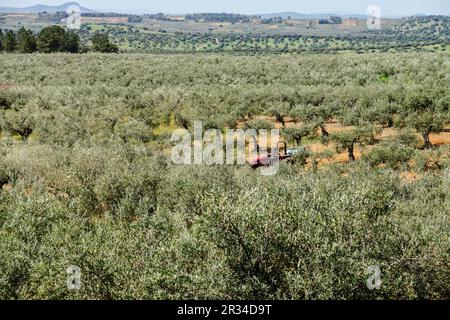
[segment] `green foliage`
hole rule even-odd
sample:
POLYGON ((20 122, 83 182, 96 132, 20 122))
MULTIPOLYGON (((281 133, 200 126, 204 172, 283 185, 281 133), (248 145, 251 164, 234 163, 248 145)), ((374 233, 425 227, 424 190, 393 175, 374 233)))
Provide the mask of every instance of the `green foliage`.
POLYGON ((129 16, 127 20, 130 23, 139 23, 143 21, 143 18, 140 16, 129 16))
POLYGON ((431 110, 427 112, 417 112, 409 114, 405 120, 406 124, 417 130, 423 136, 424 142, 424 147, 428 148, 432 147, 429 136, 432 133, 439 133, 444 129, 444 125, 445 121, 443 115, 434 113, 431 110))
POLYGON ((35 120, 33 114, 29 112, 30 110, 23 109, 17 112, 16 111, 8 110, 2 112, 2 117, 0 120, 0 126, 2 130, 8 132, 13 135, 19 135, 23 140, 27 140, 32 133, 34 129, 35 125, 35 120))
MULTIPOLYGON (((47 179, 41 187, 30 179, 34 190, 32 195, 12 194, 0 191, 1 277, 0 295, 4 298, 113 299, 169 299, 192 298, 294 299, 448 298, 447 272, 448 244, 444 239, 448 226, 448 193, 445 180, 432 178, 403 187, 392 173, 367 171, 359 168, 346 177, 333 171, 305 174, 301 180, 294 175, 284 176, 282 185, 244 170, 236 177, 229 171, 205 167, 173 168, 163 171, 161 165, 139 152, 132 156, 137 165, 115 166, 125 159, 112 157, 111 151, 79 149, 83 156, 68 163, 60 162, 47 163, 56 153, 40 152, 37 162, 9 156, 7 162, 8 168, 16 161, 22 162, 17 167, 48 176, 53 171, 63 172, 68 164, 73 176, 61 181, 47 179), (375 264, 381 265, 383 283, 382 290, 371 291, 366 288, 366 267, 375 264), (82 268, 82 290, 67 291, 65 270, 70 264, 82 268), (81 190, 91 190, 94 196, 91 201, 98 202, 98 214, 105 212, 104 218, 90 218, 95 211, 85 211, 88 198, 82 195, 81 190), (46 184, 53 185, 53 196, 45 196, 46 184), (109 158, 107 165, 103 166, 102 161, 109 158), (76 176, 84 184, 79 187, 76 176), (92 156, 99 157, 94 163, 92 156)), ((118 157, 124 150, 119 147, 118 157)))
POLYGON ((336 147, 338 151, 347 150, 348 152, 350 162, 351 161, 355 161, 354 150, 354 145, 357 143, 361 145, 374 143, 376 134, 379 130, 371 125, 367 124, 365 125, 361 125, 353 129, 335 133, 331 136, 331 140, 336 143, 336 147))
POLYGON ((315 133, 315 127, 310 125, 303 125, 300 127, 293 127, 287 128, 283 130, 283 136, 290 142, 294 141, 298 147, 302 144, 302 139, 309 136, 313 136, 315 133))
POLYGON ((326 160, 332 158, 334 154, 333 153, 331 150, 326 150, 322 151, 316 152, 311 152, 309 155, 313 169, 313 170, 317 170, 319 164, 324 160, 326 160))
POLYGON ((405 170, 410 169, 410 160, 415 156, 418 143, 418 139, 414 133, 408 130, 402 130, 396 137, 382 142, 367 153, 363 155, 363 160, 370 164, 373 167, 384 165, 395 170, 405 170))
POLYGON ((449 121, 448 101, 446 103, 446 94, 441 92, 439 87, 432 88, 430 87, 412 87, 401 102, 402 106, 399 110, 399 116, 396 120, 396 125, 401 128, 406 127, 414 129, 420 134, 421 134, 424 142, 423 147, 426 148, 431 148, 430 133, 440 133, 449 121), (436 99, 436 96, 443 96, 440 98, 436 99))
POLYGON ((72 31, 67 32, 62 28, 56 25, 54 26, 44 27, 39 34, 37 38, 31 30, 21 27, 16 34, 12 31, 8 31, 6 35, 0 34, 0 51, 3 49, 8 52, 28 53, 32 53, 38 50, 39 51, 44 53, 67 52, 76 53, 80 51, 80 39, 78 35, 72 31))
POLYGON ((36 51, 37 49, 36 37, 35 36, 31 30, 28 30, 23 27, 18 31, 17 36, 17 51, 20 53, 32 53, 36 51))
POLYGON ((257 57, 241 55, 107 55, 93 53, 84 55, 0 55, 0 83, 17 84, 0 92, 0 299, 449 299, 450 203, 448 145, 420 151, 415 127, 403 121, 430 109, 448 125, 448 55, 437 53, 404 53, 329 55, 266 55, 257 57), (205 127, 271 129, 274 124, 260 119, 276 110, 281 116, 296 114, 299 124, 285 123, 289 127, 318 131, 318 124, 325 123, 335 141, 342 149, 357 144, 377 144, 365 151, 364 160, 330 165, 324 161, 335 155, 334 151, 313 152, 309 150, 293 158, 293 164, 282 163, 277 176, 262 176, 247 166, 176 166, 170 162, 170 135, 173 129, 185 126, 190 129, 195 120, 204 120, 205 127), (398 126, 412 129, 378 141, 374 138, 381 126, 387 126, 391 115, 398 126), (380 266, 382 283, 381 290, 367 290, 367 266, 380 266), (81 290, 67 290, 67 266, 81 267, 81 290), (337 115, 358 126, 337 133, 332 126, 337 115), (387 83, 379 84, 380 70, 396 70, 387 83), (417 180, 405 180, 403 168, 418 175, 417 180), (412 93, 421 85, 426 98, 413 97, 412 93))
POLYGON ((450 163, 449 154, 449 147, 445 146, 435 150, 431 149, 426 150, 423 152, 416 152, 413 158, 413 162, 415 163, 415 169, 421 172, 440 172, 446 168, 449 168, 450 163))
POLYGON ((66 32, 64 38, 64 50, 65 52, 74 53, 78 53, 80 50, 80 41, 79 37, 76 33, 72 32, 68 31, 70 32, 66 32))
MULTIPOLYGON (((201 14, 187 15, 185 22, 174 24, 169 17, 162 14, 148 15, 149 19, 158 20, 153 23, 118 25, 111 24, 87 25, 82 27, 87 39, 92 35, 91 31, 101 29, 108 32, 123 51, 146 53, 167 53, 218 52, 243 52, 251 54, 264 53, 306 53, 367 52, 386 52, 390 50, 399 52, 412 51, 445 51, 450 37, 449 29, 450 19, 444 16, 432 18, 438 20, 432 28, 425 19, 416 18, 417 28, 406 30, 401 29, 410 22, 402 19, 396 21, 378 31, 368 30, 361 25, 350 27, 334 28, 327 24, 332 23, 340 24, 343 20, 338 17, 323 20, 327 23, 312 26, 313 22, 309 21, 310 25, 304 24, 284 23, 281 17, 262 18, 220 13, 218 14, 201 14), (230 20, 232 26, 220 24, 212 27, 208 22, 220 22, 230 20)), ((377 82, 384 85, 396 77, 389 67, 377 71, 377 82)), ((365 77, 360 77, 359 81, 365 81, 365 77)))
POLYGON ((3 39, 3 47, 5 51, 11 53, 15 51, 17 46, 17 41, 16 36, 14 32, 10 30, 11 31, 6 32, 3 39))
POLYGON ((259 120, 254 120, 250 121, 245 124, 245 129, 253 129, 257 131, 257 132, 260 130, 270 130, 274 128, 273 124, 265 120, 257 119, 259 120))
POLYGON ((310 153, 307 149, 303 149, 293 155, 289 161, 294 165, 299 165, 303 167, 304 166, 308 163, 308 160, 311 156, 311 151, 310 153))
POLYGON ((2 29, 0 29, 0 52, 4 50, 4 35, 2 29))
MULTIPOLYGON (((417 297, 427 295, 427 281, 431 281, 439 294, 446 295, 447 285, 440 281, 445 278, 445 267, 434 262, 424 270, 416 265, 409 267, 407 262, 417 250, 430 252, 436 243, 432 244, 431 238, 442 239, 444 229, 439 224, 441 214, 437 211, 431 215, 437 218, 433 227, 429 224, 423 230, 431 240, 414 249, 410 240, 419 238, 410 228, 419 224, 418 220, 403 221, 406 207, 414 208, 414 215, 428 210, 409 197, 417 197, 417 192, 423 188, 420 183, 402 191, 394 177, 387 174, 372 174, 360 169, 358 174, 346 178, 329 172, 314 176, 284 178, 283 183, 268 181, 255 187, 255 181, 249 180, 238 196, 232 192, 221 194, 217 200, 210 194, 201 201, 207 212, 201 216, 206 225, 200 227, 224 254, 228 266, 232 273, 234 285, 230 289, 239 298, 324 299, 371 299, 375 296, 382 298, 417 297), (364 266, 381 262, 381 270, 388 270, 383 279, 389 284, 380 291, 371 292, 365 288, 364 266), (395 256, 407 253, 408 258, 401 263, 395 256), (432 233, 437 226, 440 236, 432 233), (405 285, 405 281, 415 283, 410 287, 405 285)), ((444 251, 447 244, 439 248, 439 260, 444 261, 449 254, 444 251)), ((441 181, 422 196, 431 195, 434 190, 439 190, 441 181)), ((436 202, 441 209, 443 203, 436 202)))
POLYGON ((399 143, 385 143, 376 147, 368 153, 363 156, 363 160, 367 161, 371 166, 376 166, 381 164, 385 164, 389 167, 393 169, 401 169, 402 167, 407 170, 408 162, 412 157, 415 149, 404 145, 399 143))
POLYGON ((7 90, 0 90, 0 110, 3 109, 9 109, 15 101, 16 98, 14 94, 7 90))
MULTIPOLYGON (((338 29, 329 24, 340 24, 343 20, 339 17, 332 17, 323 20, 324 24, 317 24, 311 20, 306 23, 293 23, 278 17, 263 19, 240 14, 206 13, 187 15, 184 21, 171 21, 173 17, 159 13, 140 16, 127 14, 103 13, 83 13, 83 16, 107 18, 123 18, 128 21, 124 23, 90 22, 82 24, 81 30, 77 32, 83 44, 89 44, 91 38, 97 32, 104 32, 108 34, 111 42, 117 45, 121 52, 144 53, 183 53, 206 52, 244 52, 249 54, 270 53, 331 53, 346 52, 365 53, 376 52, 380 53, 393 52, 446 52, 450 37, 450 18, 445 16, 415 17, 408 19, 393 19, 380 30, 369 30, 359 23, 355 26, 344 25, 338 29), (211 26, 212 21, 215 25, 211 26)), ((56 13, 40 13, 36 20, 28 21, 20 19, 9 20, 7 26, 25 25, 33 30, 41 29, 43 25, 58 23, 68 15, 64 12, 56 13)), ((396 70, 388 66, 376 69, 377 84, 386 85, 395 80, 397 76, 396 70)), ((363 84, 367 79, 361 75, 357 79, 363 84)))
POLYGON ((59 26, 55 25, 43 28, 39 34, 38 39, 37 46, 39 51, 45 53, 61 52, 64 51, 65 43, 65 30, 59 26))
POLYGON ((409 130, 401 130, 397 135, 394 141, 395 141, 405 146, 416 148, 418 143, 418 141, 417 137, 413 131, 409 130))
POLYGON ((247 15, 240 14, 224 13, 196 13, 194 14, 187 14, 185 17, 186 20, 198 21, 213 22, 221 22, 238 23, 238 22, 242 23, 249 22, 252 17, 247 15))
POLYGON ((116 53, 118 52, 118 48, 115 44, 111 43, 107 34, 105 34, 97 33, 93 35, 91 39, 92 43, 92 47, 94 51, 98 52, 107 53, 116 53))
POLYGON ((323 136, 326 137, 330 134, 325 130, 325 123, 331 119, 332 119, 336 112, 332 105, 323 105, 321 101, 317 101, 315 106, 310 104, 308 106, 304 107, 299 110, 300 114, 300 118, 314 126, 316 128, 320 128, 323 136))

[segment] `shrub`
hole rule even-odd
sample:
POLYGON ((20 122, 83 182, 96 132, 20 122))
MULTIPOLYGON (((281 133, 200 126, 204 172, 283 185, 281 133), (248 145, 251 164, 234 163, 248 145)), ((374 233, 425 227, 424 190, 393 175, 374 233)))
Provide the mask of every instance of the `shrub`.
POLYGON ((92 47, 94 51, 98 52, 107 53, 117 53, 118 51, 118 47, 114 44, 111 43, 107 34, 103 34, 97 33, 93 35, 91 39, 92 43, 92 47))

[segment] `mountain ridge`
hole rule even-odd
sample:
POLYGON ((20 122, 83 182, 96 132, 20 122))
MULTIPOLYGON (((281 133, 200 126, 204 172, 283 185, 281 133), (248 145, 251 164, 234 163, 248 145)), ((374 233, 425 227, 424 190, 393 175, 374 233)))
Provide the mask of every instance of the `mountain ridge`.
POLYGON ((54 13, 64 11, 66 11, 69 6, 75 5, 79 7, 82 13, 95 13, 96 11, 87 8, 80 5, 76 2, 68 2, 60 5, 52 6, 39 4, 32 6, 22 8, 10 7, 0 7, 0 13, 36 13, 43 12, 54 13))
MULTIPOLYGON (((17 7, 0 7, 0 13, 37 13, 42 12, 55 13, 59 11, 66 11, 69 6, 74 5, 80 7, 82 13, 96 13, 100 12, 82 6, 75 1, 71 1, 58 5, 53 6, 49 5, 38 4, 31 6, 21 8, 17 7)), ((368 14, 334 13, 301 13, 293 11, 285 11, 282 12, 255 14, 253 15, 266 19, 276 17, 280 17, 284 19, 292 18, 293 19, 316 19, 327 19, 331 16, 339 16, 343 18, 347 18, 366 19, 368 14)), ((427 14, 418 14, 414 15, 385 16, 385 18, 396 18, 420 16, 424 16, 427 14)), ((450 14, 441 14, 444 16, 450 16, 450 14)))

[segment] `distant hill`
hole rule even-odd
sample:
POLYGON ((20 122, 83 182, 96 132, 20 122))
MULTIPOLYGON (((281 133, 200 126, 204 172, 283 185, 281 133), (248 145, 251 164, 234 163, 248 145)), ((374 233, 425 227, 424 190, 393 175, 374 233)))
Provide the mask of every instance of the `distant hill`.
MULTIPOLYGON (((256 16, 260 16, 265 19, 275 17, 280 17, 287 20, 289 16, 292 19, 303 19, 310 20, 326 19, 332 16, 339 16, 345 19, 351 18, 362 19, 367 19, 367 14, 353 14, 345 13, 341 14, 335 13, 322 13, 304 14, 296 12, 278 12, 280 13, 259 14, 256 16)), ((415 17, 430 16, 430 14, 419 13, 414 15, 384 15, 383 18, 388 19, 397 19, 407 17, 415 17)), ((450 15, 441 14, 444 16, 450 16, 450 15)))
POLYGON ((265 19, 275 17, 280 17, 284 19, 288 19, 289 17, 292 19, 326 19, 330 17, 331 16, 339 16, 345 18, 349 18, 349 17, 361 19, 366 19, 368 15, 354 14, 346 14, 342 15, 342 14, 327 13, 309 14, 305 14, 294 12, 278 12, 280 13, 258 14, 258 16, 265 19))
POLYGON ((96 11, 80 6, 77 2, 70 2, 55 6, 42 5, 40 4, 28 7, 21 8, 7 7, 0 7, 0 13, 36 13, 43 12, 54 13, 64 11, 66 11, 69 6, 74 5, 80 7, 82 13, 95 13, 96 11))

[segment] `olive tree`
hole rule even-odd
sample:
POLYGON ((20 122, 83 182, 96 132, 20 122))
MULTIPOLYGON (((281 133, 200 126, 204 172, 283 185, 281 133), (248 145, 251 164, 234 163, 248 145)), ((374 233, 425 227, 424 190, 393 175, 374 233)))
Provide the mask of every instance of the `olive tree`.
POLYGON ((329 133, 326 129, 325 125, 327 121, 331 120, 334 116, 335 112, 334 108, 332 104, 327 105, 323 104, 318 106, 311 105, 305 106, 298 110, 300 119, 309 124, 315 127, 320 129, 323 137, 328 137, 329 133))
POLYGON ((0 120, 0 125, 3 130, 11 134, 20 136, 25 142, 33 132, 36 125, 34 115, 29 113, 27 110, 23 109, 19 111, 10 110, 6 110, 2 112, 2 116, 0 120))
POLYGON ((433 146, 430 140, 430 134, 435 133, 440 133, 444 128, 444 117, 441 113, 425 112, 413 112, 406 117, 404 121, 405 121, 406 125, 418 131, 422 136, 424 143, 424 148, 429 149, 433 147, 433 146))
POLYGON ((302 144, 302 139, 307 137, 310 136, 314 136, 316 131, 314 125, 302 125, 299 127, 293 127, 287 128, 283 130, 283 135, 289 142, 294 141, 298 147, 302 144))
POLYGON ((355 161, 354 148, 355 144, 365 145, 366 144, 371 144, 375 142, 375 136, 380 130, 370 125, 362 125, 355 128, 331 134, 331 140, 335 142, 336 144, 337 151, 340 152, 347 149, 349 161, 355 161))
POLYGON ((430 134, 441 132, 448 121, 448 101, 447 103, 443 100, 438 101, 441 95, 438 89, 434 90, 428 87, 414 90, 412 89, 406 97, 401 111, 397 120, 397 126, 402 127, 407 127, 415 129, 422 136, 424 143, 424 148, 428 149, 432 147, 432 144, 430 140, 430 134))
POLYGON ((260 150, 260 146, 258 142, 257 136, 258 136, 261 130, 270 130, 274 128, 273 124, 267 121, 258 119, 260 120, 253 120, 245 124, 244 129, 249 130, 254 130, 255 134, 251 136, 252 139, 258 153, 260 150))

